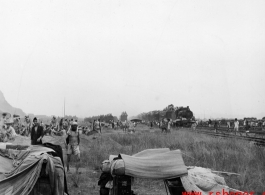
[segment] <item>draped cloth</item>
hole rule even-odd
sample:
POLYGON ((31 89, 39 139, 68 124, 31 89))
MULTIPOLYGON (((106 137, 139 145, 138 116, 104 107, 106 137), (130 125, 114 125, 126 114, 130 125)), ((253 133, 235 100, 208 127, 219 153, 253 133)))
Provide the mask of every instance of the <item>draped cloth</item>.
POLYGON ((0 194, 11 195, 26 195, 30 193, 34 187, 40 175, 42 169, 43 163, 47 164, 47 171, 49 172, 49 176, 53 176, 54 181, 50 181, 51 185, 54 184, 53 188, 56 195, 64 194, 63 186, 62 185, 63 181, 63 177, 54 177, 57 173, 63 174, 64 172, 61 160, 57 159, 47 153, 55 151, 51 149, 46 147, 36 145, 30 146, 25 150, 4 149, 0 149, 0 194), (61 172, 55 171, 51 168, 60 166, 61 172), (58 165, 53 166, 55 162, 58 165), (56 181, 60 178, 61 178, 61 181, 56 181))
MULTIPOLYGON (((158 149, 148 149, 140 152, 131 156, 123 154, 117 155, 110 155, 109 159, 111 162, 111 173, 115 173, 115 171, 120 174, 122 172, 126 175, 134 177, 150 179, 160 179, 164 180, 176 178, 180 178, 184 189, 188 192, 202 192, 202 195, 208 195, 210 191, 215 193, 223 191, 230 192, 230 189, 225 182, 224 178, 214 173, 209 169, 204 168, 200 167, 186 167, 182 158, 181 150, 174 150, 170 151, 169 148, 160 148, 158 149), (120 159, 119 160, 113 161, 114 158, 120 159)), ((235 190, 236 193, 241 191, 235 190)))
POLYGON ((179 177, 187 174, 187 169, 184 163, 181 152, 180 150, 175 150, 171 151, 167 148, 163 148, 161 149, 151 149, 145 150, 132 156, 121 154, 120 155, 124 162, 125 166, 125 175, 142 178, 155 179, 166 179, 179 177))
POLYGON ((202 195, 209 195, 210 191, 211 192, 215 195, 218 191, 220 193, 224 191, 226 192, 230 192, 230 188, 227 185, 223 177, 220 176, 213 173, 212 173, 211 169, 209 169, 201 167, 193 167, 188 170, 188 174, 184 176, 180 177, 182 182, 183 186, 187 192, 195 191, 196 192, 202 192, 202 195))

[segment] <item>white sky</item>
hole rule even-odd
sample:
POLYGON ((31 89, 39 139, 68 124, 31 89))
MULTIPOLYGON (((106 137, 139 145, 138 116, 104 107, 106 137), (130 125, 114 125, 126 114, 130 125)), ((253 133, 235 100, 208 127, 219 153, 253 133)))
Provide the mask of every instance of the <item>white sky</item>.
POLYGON ((111 113, 118 116, 125 110, 131 116, 144 112, 163 108, 170 104, 177 106, 190 106, 196 117, 218 117, 265 116, 265 92, 264 88, 265 66, 265 0, 224 0, 220 1, 212 0, 171 0, 152 0, 148 1, 142 0, 105 1, 97 0, 92 1, 84 0, 74 1, 60 0, 24 1, 0 0, 0 89, 10 104, 21 109, 27 113, 54 115, 62 115, 63 99, 66 98, 66 114, 76 115, 80 117, 111 113))

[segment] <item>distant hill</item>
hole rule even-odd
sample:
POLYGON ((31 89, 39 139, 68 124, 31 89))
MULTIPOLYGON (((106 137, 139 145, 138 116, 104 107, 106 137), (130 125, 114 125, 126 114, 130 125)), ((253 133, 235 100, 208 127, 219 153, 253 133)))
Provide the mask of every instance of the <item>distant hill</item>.
POLYGON ((6 100, 3 93, 0 90, 0 113, 7 112, 8 112, 13 115, 14 114, 20 115, 21 117, 27 115, 21 110, 23 109, 17 108, 16 108, 10 105, 6 100))

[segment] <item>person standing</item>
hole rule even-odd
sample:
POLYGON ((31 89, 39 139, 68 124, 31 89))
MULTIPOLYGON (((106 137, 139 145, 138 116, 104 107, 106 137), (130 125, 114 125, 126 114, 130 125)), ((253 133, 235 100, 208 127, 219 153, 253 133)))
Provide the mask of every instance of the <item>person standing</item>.
POLYGON ((215 133, 217 133, 218 123, 216 120, 214 123, 214 127, 215 133))
POLYGON ((33 126, 31 130, 31 144, 34 145, 41 145, 42 143, 42 139, 44 135, 44 131, 42 126, 40 126, 36 117, 33 120, 33 126))
POLYGON ((99 127, 99 132, 102 133, 102 130, 101 132, 102 128, 102 125, 100 119, 98 119, 99 127))
POLYGON ((92 123, 92 131, 96 130, 95 129, 96 120, 94 119, 92 123))
POLYGON ((244 119, 243 125, 246 130, 246 119, 244 119))
POLYGON ((75 122, 74 121, 70 127, 69 131, 67 132, 67 136, 66 140, 67 144, 67 169, 68 173, 70 171, 69 166, 71 158, 71 155, 73 155, 77 156, 78 160, 76 167, 76 171, 77 173, 80 166, 80 147, 79 149, 80 142, 79 131, 77 129, 77 123, 75 122))
POLYGON ((24 123, 22 126, 23 128, 22 132, 21 130, 21 135, 28 137, 30 134, 32 126, 31 120, 30 120, 29 116, 25 116, 24 123))
POLYGON ((170 133, 171 127, 171 119, 168 119, 167 128, 168 133, 170 133))
POLYGON ((238 133, 239 129, 239 120, 238 122, 237 118, 235 118, 234 125, 235 135, 237 131, 238 133))
POLYGON ((198 123, 197 122, 199 121, 194 121, 194 123, 192 123, 192 127, 191 125, 192 130, 196 131, 196 128, 198 123))
POLYGON ((212 123, 211 119, 210 118, 208 122, 209 126, 210 128, 212 123))
POLYGON ((94 124, 95 128, 95 129, 98 133, 102 133, 100 131, 100 124, 99 119, 97 119, 94 124))
POLYGON ((61 118, 59 124, 59 129, 61 130, 65 129, 63 127, 63 118, 61 118))
POLYGON ((159 128, 162 128, 163 124, 163 121, 162 118, 159 124, 159 128))
POLYGON ((230 121, 228 119, 227 124, 228 132, 230 129, 230 121))

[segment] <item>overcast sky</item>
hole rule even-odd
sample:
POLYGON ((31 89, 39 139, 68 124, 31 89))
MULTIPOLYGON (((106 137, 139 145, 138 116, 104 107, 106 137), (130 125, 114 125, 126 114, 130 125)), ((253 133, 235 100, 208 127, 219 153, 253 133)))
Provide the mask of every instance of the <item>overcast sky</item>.
POLYGON ((175 106, 190 106, 196 117, 228 117, 253 116, 260 117, 265 114, 265 0, 181 0, 149 0, 113 0, 109 1, 97 0, 82 0, 74 1, 60 0, 24 1, 0 0, 0 88, 11 105, 22 109, 27 113, 54 115, 62 115, 64 96, 66 100, 66 114, 76 115, 80 117, 111 113, 118 116, 124 111, 130 116, 143 112, 162 109, 171 103, 175 106))

